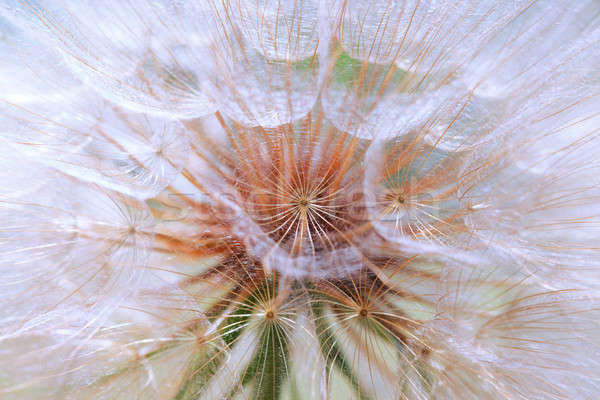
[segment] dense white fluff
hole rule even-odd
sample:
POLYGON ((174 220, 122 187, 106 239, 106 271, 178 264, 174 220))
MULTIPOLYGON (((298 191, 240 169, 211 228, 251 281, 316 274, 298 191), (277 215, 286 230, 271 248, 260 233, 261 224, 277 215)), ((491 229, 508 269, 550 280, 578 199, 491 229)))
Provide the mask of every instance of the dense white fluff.
POLYGON ((436 0, 418 1, 386 1, 363 2, 351 0, 346 3, 341 17, 343 21, 341 25, 340 36, 342 46, 351 56, 374 63, 395 63, 404 69, 416 71, 434 70, 443 73, 447 73, 458 65, 462 64, 487 43, 506 23, 531 6, 530 2, 521 0, 502 3, 491 1, 440 1, 436 0))
POLYGON ((154 118, 125 113, 114 109, 112 105, 97 99, 88 102, 89 96, 80 93, 76 103, 67 108, 63 103, 50 101, 41 106, 37 104, 19 105, 7 102, 0 107, 0 113, 11 122, 0 128, 0 135, 3 145, 33 156, 39 161, 84 181, 92 182, 135 197, 148 198, 160 192, 174 179, 185 162, 188 149, 187 139, 180 124, 174 121, 158 120, 154 118))
POLYGON ((12 76, 12 80, 2 83, 3 90, 0 96, 0 114, 5 122, 0 130, 0 140, 3 145, 34 156, 37 160, 80 179, 91 182, 140 198, 148 198, 160 192, 173 180, 186 161, 188 141, 180 122, 155 119, 151 116, 143 116, 126 112, 100 98, 69 72, 58 54, 50 49, 37 52, 40 42, 27 36, 19 29, 12 27, 11 36, 12 40, 2 43, 12 62, 6 64, 13 69, 22 59, 24 63, 20 69, 3 71, 8 76, 12 76))
POLYGON ((0 397, 12 399, 379 399, 389 400, 474 399, 593 399, 600 393, 600 245, 600 4, 595 0, 384 0, 105 0, 7 0, 0 4, 0 397))
POLYGON ((214 106, 201 89, 203 79, 202 66, 206 61, 207 44, 204 39, 206 32, 203 24, 193 25, 200 28, 182 42, 190 20, 208 21, 209 7, 186 6, 180 14, 177 7, 155 6, 165 14, 159 18, 151 4, 144 2, 125 4, 119 1, 105 1, 101 7, 96 7, 96 3, 84 1, 71 4, 66 9, 60 1, 30 1, 17 4, 14 22, 37 34, 39 39, 52 42, 64 56, 72 71, 90 86, 98 90, 110 99, 139 111, 145 111, 170 116, 194 117, 209 114, 214 111, 214 106))
POLYGON ((319 0, 297 0, 292 1, 268 0, 255 1, 251 0, 243 0, 232 4, 232 16, 236 21, 247 40, 268 59, 300 61, 312 57, 319 40, 319 0))
POLYGON ((85 185, 52 170, 22 154, 16 156, 3 152, 3 172, 8 178, 3 178, 3 192, 0 198, 0 211, 3 223, 0 244, 0 258, 2 266, 2 303, 3 335, 10 335, 31 329, 37 325, 60 324, 62 314, 73 309, 93 316, 90 320, 105 318, 107 313, 125 296, 132 291, 142 275, 148 255, 148 248, 152 241, 152 219, 146 206, 138 201, 105 192, 98 187, 85 185))
POLYGON ((306 115, 313 107, 318 95, 318 70, 310 59, 295 63, 290 60, 270 60, 241 39, 236 37, 233 44, 224 44, 229 48, 215 56, 217 73, 211 75, 211 82, 207 89, 214 97, 220 111, 229 117, 247 126, 260 126, 271 128, 296 120, 306 115))

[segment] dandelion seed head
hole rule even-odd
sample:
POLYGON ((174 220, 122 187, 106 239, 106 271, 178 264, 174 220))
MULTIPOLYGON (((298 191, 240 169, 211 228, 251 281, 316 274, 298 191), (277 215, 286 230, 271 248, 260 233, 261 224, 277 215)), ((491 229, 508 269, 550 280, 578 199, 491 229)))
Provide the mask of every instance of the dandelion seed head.
POLYGON ((88 399, 524 399, 594 398, 600 389, 598 323, 598 160, 600 10, 595 0, 570 1, 407 0, 105 1, 101 6, 90 0, 69 4, 52 0, 8 0, 0 9, 0 360, 0 398, 88 399))

